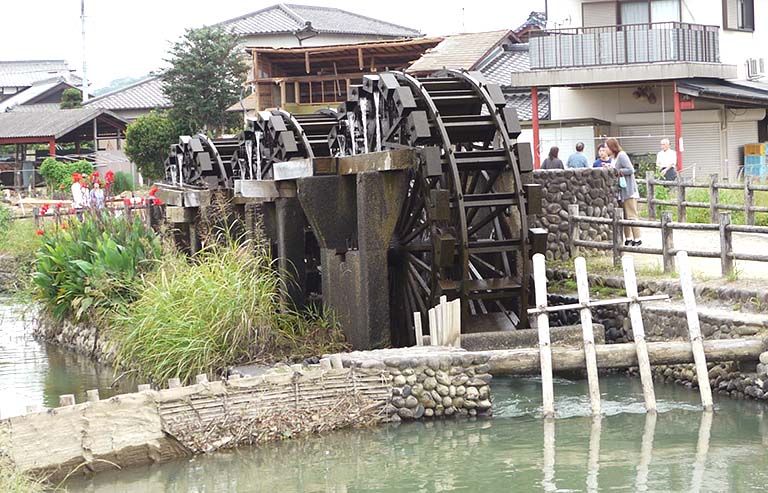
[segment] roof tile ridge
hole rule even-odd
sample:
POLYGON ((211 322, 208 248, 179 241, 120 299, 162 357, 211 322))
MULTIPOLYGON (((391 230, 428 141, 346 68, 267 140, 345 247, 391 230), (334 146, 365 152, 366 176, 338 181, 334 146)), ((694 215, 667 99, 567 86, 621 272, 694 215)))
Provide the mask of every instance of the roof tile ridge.
POLYGON ((423 35, 420 30, 401 25, 357 13, 335 7, 330 7, 311 5, 287 4, 291 6, 298 6, 304 8, 323 10, 331 10, 343 12, 357 17, 373 21, 382 24, 395 27, 415 33, 419 36, 423 35))
POLYGON ((304 27, 308 23, 306 22, 311 22, 301 16, 291 9, 287 4, 283 3, 278 3, 277 7, 282 10, 290 17, 299 24, 298 28, 300 29, 304 27))
POLYGON ((156 74, 152 75, 149 75, 139 80, 127 85, 111 91, 89 99, 89 100, 83 103, 84 106, 93 102, 102 100, 108 97, 135 87, 150 81, 154 79, 161 79, 161 74, 156 74))

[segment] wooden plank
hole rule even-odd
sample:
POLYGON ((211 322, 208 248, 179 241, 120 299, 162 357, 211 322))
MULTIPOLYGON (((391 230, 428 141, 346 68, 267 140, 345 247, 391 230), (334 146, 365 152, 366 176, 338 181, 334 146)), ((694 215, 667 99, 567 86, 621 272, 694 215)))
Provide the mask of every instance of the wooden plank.
POLYGON ((452 301, 452 307, 453 311, 452 318, 454 325, 454 335, 453 346, 459 348, 461 347, 461 300, 458 298, 452 301))
POLYGON ((194 219, 198 208, 189 208, 173 206, 165 206, 165 217, 168 222, 174 224, 180 224, 191 223, 194 219))
POLYGON ((691 343, 702 404, 705 411, 713 410, 713 401, 705 355, 702 342, 702 337, 696 301, 693 286, 692 274, 689 259, 686 252, 682 251, 677 254, 680 283, 685 305, 689 336, 691 343))
POLYGON ((588 379, 589 393, 592 415, 598 415, 601 413, 601 402, 598 375, 591 310, 588 305, 589 301, 589 288, 586 261, 582 256, 575 259, 575 268, 579 301, 583 306, 580 311, 587 373, 588 379))
MULTIPOLYGON (((638 301, 632 301, 629 305, 629 314, 634 337, 639 369, 645 402, 647 412, 656 412, 656 402, 652 376, 644 330, 640 305, 638 301)), ((636 299, 638 295, 636 278, 633 257, 628 255, 622 256, 622 263, 627 297, 636 299)))
POLYGON ((423 346, 423 335, 421 315, 420 312, 413 312, 414 322, 414 328, 415 334, 416 346, 423 346))
MULTIPOLYGON (((554 417, 554 399, 552 365, 552 357, 550 344, 549 323, 549 317, 547 311, 542 311, 538 314, 537 323, 542 384, 543 412, 545 418, 550 417, 554 417)), ((535 293, 536 306, 540 309, 547 307, 546 274, 545 258, 543 254, 535 254, 533 258, 535 293)))
POLYGON ((437 317, 435 308, 431 308, 428 312, 429 325, 430 331, 430 346, 439 346, 439 337, 437 325, 437 317))
POLYGON ((369 171, 387 171, 417 168, 418 162, 415 149, 400 149, 394 150, 375 152, 351 156, 347 156, 338 158, 338 172, 342 175, 357 174, 369 171))

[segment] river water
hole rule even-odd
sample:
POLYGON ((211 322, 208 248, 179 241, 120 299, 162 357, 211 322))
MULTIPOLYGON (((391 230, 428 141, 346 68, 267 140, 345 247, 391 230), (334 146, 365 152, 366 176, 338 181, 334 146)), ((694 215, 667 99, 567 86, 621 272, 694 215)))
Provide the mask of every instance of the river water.
MULTIPOLYGON (((697 392, 681 387, 657 384, 658 416, 644 414, 640 381, 619 375, 601 376, 604 417, 597 419, 590 418, 586 382, 556 378, 556 420, 541 420, 540 382, 535 378, 496 378, 492 383, 495 417, 488 419, 435 421, 341 431, 254 447, 247 447, 165 464, 101 473, 91 480, 77 479, 67 482, 68 492, 310 492, 395 491, 564 491, 766 491, 768 483, 768 418, 762 403, 721 399, 714 414, 699 411, 697 392)), ((0 343, 0 386, 4 408, 9 394, 50 406, 62 388, 78 391, 111 382, 112 373, 38 344, 25 336, 7 337, 17 327, 4 318, 0 343)))

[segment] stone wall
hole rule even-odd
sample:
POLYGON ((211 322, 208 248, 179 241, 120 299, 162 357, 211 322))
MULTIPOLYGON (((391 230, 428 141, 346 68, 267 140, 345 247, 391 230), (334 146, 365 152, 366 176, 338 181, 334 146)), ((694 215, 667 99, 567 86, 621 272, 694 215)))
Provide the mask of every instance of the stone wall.
POLYGON ((86 356, 105 364, 112 364, 116 361, 117 348, 108 338, 105 331, 92 324, 80 323, 73 323, 69 321, 57 322, 45 316, 41 316, 34 325, 33 337, 65 348, 86 356))
POLYGON ((492 407, 489 384, 492 378, 488 362, 491 356, 444 348, 423 346, 403 349, 389 349, 349 353, 341 356, 344 367, 382 369, 392 376, 392 397, 385 411, 391 421, 396 421, 428 418, 479 416, 490 416, 492 407))
MULTIPOLYGON (((545 228, 549 231, 546 256, 548 260, 569 258, 569 242, 568 205, 578 204, 580 214, 597 217, 612 217, 611 212, 617 205, 616 194, 617 180, 612 170, 600 168, 582 169, 550 170, 536 170, 533 174, 533 182, 542 186, 543 197, 542 206, 543 212, 536 222, 535 226, 545 228)), ((582 224, 581 239, 593 241, 609 241, 612 235, 610 225, 582 224)))

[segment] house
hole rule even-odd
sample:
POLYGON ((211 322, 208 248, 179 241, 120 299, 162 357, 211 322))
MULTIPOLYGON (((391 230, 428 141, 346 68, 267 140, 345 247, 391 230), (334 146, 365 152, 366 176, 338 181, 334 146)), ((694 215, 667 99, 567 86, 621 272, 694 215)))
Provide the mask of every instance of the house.
POLYGON ((17 61, 0 61, 0 102, 6 100, 36 84, 61 78, 73 85, 81 84, 81 79, 73 74, 66 61, 62 60, 21 60, 17 61))
POLYGON ((418 30, 364 16, 336 8, 281 3, 241 16, 221 22, 215 25, 241 37, 243 46, 252 46, 280 48, 350 44, 393 39, 412 38, 422 36, 418 30))
MULTIPOLYGON (((549 90, 552 118, 561 121, 590 118, 605 122, 609 126, 604 136, 597 136, 592 145, 609 135, 619 137, 622 146, 631 154, 642 155, 658 151, 660 139, 669 137, 678 154, 678 167, 685 176, 702 178, 713 172, 732 180, 736 179, 743 159, 743 145, 768 139, 766 112, 768 105, 768 84, 759 81, 765 69, 765 47, 768 40, 768 2, 752 0, 630 0, 624 1, 548 0, 549 26, 555 28, 530 32, 530 71, 511 73, 511 86, 530 89, 534 100, 543 87, 549 90)), ((548 147, 541 145, 539 122, 534 120, 532 136, 537 164, 548 147)))
POLYGON ((13 111, 30 111, 53 110, 59 109, 63 92, 68 89, 76 89, 80 92, 81 88, 76 86, 79 82, 74 80, 72 76, 68 76, 60 75, 53 78, 37 81, 30 86, 0 102, 0 112, 13 111))
POLYGON ((82 105, 87 108, 99 108, 107 110, 130 123, 137 118, 154 110, 165 110, 171 108, 172 104, 163 91, 163 83, 159 76, 153 75, 118 89, 91 99, 82 105))
POLYGON ((363 75, 381 70, 403 70, 427 51, 440 43, 444 38, 416 38, 334 45, 284 48, 251 47, 246 50, 253 61, 253 72, 259 76, 248 82, 254 89, 253 93, 241 101, 231 106, 228 111, 251 111, 279 107, 293 113, 311 113, 323 108, 334 108, 349 99, 349 86, 362 83, 363 75))

